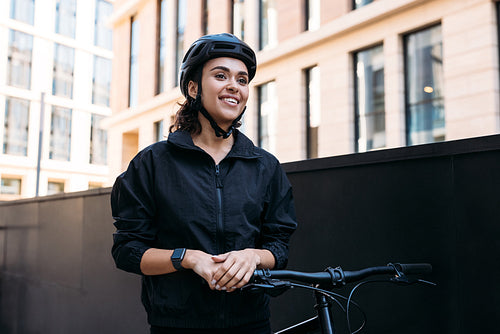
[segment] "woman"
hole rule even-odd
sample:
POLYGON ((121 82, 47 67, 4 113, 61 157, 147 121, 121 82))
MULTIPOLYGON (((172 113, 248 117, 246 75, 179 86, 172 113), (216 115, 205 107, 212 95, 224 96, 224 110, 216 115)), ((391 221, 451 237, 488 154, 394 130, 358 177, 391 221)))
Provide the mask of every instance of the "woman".
POLYGON ((131 162, 127 170, 116 179, 111 196, 112 212, 116 228, 112 253, 118 268, 142 275, 142 301, 147 312, 152 333, 270 333, 268 298, 265 294, 238 290, 248 282, 256 268, 282 268, 287 264, 289 239, 296 227, 296 222, 291 187, 276 158, 256 146, 237 129, 249 95, 248 84, 255 74, 256 60, 254 52, 242 41, 230 34, 206 35, 196 41, 186 53, 181 67, 180 88, 186 100, 178 112, 167 141, 158 142, 141 151, 131 162))

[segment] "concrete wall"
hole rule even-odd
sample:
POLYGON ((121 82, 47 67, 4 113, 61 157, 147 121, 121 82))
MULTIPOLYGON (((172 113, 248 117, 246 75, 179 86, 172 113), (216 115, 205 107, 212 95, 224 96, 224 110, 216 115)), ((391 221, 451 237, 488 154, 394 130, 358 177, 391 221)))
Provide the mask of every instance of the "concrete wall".
MULTIPOLYGON (((500 294, 495 282, 500 273, 499 263, 500 171, 500 135, 290 163, 283 165, 293 185, 300 225, 292 240, 289 269, 320 271, 329 266, 342 266, 346 271, 373 265, 384 265, 390 262, 431 262, 435 272, 427 278, 438 283, 438 287, 414 286, 403 288, 381 283, 362 287, 354 296, 368 315, 367 333, 448 333, 495 332, 500 294)), ((147 333, 146 318, 139 299, 139 277, 115 269, 110 253, 114 228, 110 214, 109 188, 29 200, 0 203, 0 332, 4 334, 35 333, 135 333, 147 333)), ((273 328, 282 328, 312 315, 314 302, 311 293, 295 289, 273 300, 273 328)), ((335 319, 340 334, 345 326, 345 319, 335 307, 335 319)))

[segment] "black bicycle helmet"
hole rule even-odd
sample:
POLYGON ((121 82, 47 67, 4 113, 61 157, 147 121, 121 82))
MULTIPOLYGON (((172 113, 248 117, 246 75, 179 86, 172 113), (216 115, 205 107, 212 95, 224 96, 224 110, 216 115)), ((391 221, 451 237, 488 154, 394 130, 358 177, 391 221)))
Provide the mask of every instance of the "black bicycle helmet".
POLYGON ((245 43, 232 34, 226 33, 220 34, 206 35, 194 42, 184 56, 180 70, 179 77, 180 90, 187 99, 188 95, 188 84, 190 80, 193 80, 192 76, 195 69, 209 60, 214 58, 225 57, 235 58, 241 60, 247 67, 250 82, 256 74, 256 57, 254 51, 245 43))

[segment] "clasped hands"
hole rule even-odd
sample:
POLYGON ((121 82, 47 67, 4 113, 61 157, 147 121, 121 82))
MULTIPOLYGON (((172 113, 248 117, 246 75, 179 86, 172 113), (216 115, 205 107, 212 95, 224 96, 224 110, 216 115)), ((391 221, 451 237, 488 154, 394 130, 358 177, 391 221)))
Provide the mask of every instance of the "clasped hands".
POLYGON ((257 251, 253 249, 243 249, 245 250, 233 251, 218 255, 211 255, 198 250, 187 250, 183 264, 184 267, 191 269, 200 276, 207 281, 212 290, 218 290, 232 292, 248 283, 253 274, 255 269, 261 264, 261 259, 257 251))

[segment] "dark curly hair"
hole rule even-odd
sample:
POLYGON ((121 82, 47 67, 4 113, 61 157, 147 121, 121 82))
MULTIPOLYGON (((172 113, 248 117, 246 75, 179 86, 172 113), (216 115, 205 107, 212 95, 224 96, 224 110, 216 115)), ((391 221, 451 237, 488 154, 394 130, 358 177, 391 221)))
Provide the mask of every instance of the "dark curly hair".
POLYGON ((198 119, 198 110, 193 107, 194 99, 189 97, 181 104, 179 109, 176 113, 175 118, 173 124, 169 128, 170 133, 174 132, 178 130, 188 131, 192 134, 197 134, 201 133, 201 125, 198 119))

